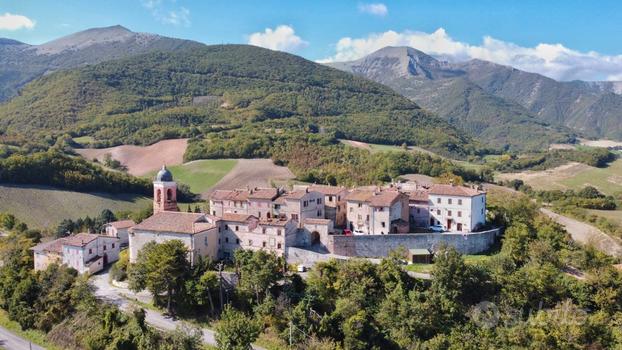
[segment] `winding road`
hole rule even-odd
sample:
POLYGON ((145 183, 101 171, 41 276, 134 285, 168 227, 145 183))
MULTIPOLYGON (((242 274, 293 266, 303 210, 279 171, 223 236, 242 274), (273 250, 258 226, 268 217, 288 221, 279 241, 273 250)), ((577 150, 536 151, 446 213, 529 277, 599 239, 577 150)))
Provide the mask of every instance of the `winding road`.
POLYGON ((8 330, 0 326, 0 349, 15 350, 46 350, 44 348, 32 343, 28 340, 24 339, 8 330))

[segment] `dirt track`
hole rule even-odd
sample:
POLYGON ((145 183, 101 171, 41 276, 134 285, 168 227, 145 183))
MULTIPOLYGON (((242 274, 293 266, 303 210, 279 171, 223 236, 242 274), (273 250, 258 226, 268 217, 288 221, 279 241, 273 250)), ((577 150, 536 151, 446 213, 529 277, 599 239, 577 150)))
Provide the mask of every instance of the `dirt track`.
POLYGON ((115 147, 99 149, 76 149, 77 153, 90 160, 96 158, 101 161, 107 153, 111 154, 112 158, 119 161, 128 168, 128 172, 133 175, 140 176, 147 174, 159 168, 164 164, 169 165, 175 165, 182 164, 183 160, 183 156, 187 147, 187 139, 175 139, 171 140, 163 140, 146 147, 130 145, 124 145, 115 147))
POLYGON ((219 189, 230 189, 243 188, 247 186, 254 187, 270 187, 270 180, 287 180, 295 178, 294 174, 286 167, 278 166, 273 163, 271 159, 240 159, 234 168, 226 175, 214 186, 210 190, 210 192, 219 189))

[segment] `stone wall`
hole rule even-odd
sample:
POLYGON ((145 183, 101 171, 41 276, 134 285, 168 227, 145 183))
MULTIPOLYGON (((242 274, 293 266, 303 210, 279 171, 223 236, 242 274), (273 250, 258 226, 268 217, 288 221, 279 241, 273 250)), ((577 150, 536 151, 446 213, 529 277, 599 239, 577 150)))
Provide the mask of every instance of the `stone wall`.
POLYGON ((402 246, 407 249, 420 248, 425 248, 435 251, 439 248, 442 242, 454 247, 463 254, 475 254, 483 252, 489 249, 493 244, 500 231, 498 228, 491 230, 467 234, 457 233, 438 233, 404 234, 368 235, 356 235, 352 236, 338 235, 333 235, 329 236, 326 246, 330 253, 338 255, 348 256, 371 257, 383 257, 388 255, 390 251, 402 246))

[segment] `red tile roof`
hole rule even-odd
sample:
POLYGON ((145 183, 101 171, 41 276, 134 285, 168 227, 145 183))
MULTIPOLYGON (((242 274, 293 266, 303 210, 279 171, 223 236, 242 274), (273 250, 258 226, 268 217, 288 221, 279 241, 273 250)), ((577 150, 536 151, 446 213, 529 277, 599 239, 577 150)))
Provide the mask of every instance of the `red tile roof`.
POLYGON ((249 195, 248 196, 249 199, 260 199, 271 200, 277 197, 279 193, 278 194, 278 189, 274 188, 256 188, 251 190, 249 195))
POLYGON ((308 192, 307 190, 296 190, 298 191, 293 191, 288 193, 283 196, 283 198, 287 199, 291 199, 298 200, 303 198, 308 192))
POLYGON ((47 242, 41 243, 31 248, 31 250, 35 251, 36 252, 47 252, 61 254, 62 252, 62 246, 64 242, 65 238, 62 238, 54 240, 47 242))
POLYGON ((454 185, 440 184, 435 184, 429 189, 429 194, 438 195, 458 196, 465 197, 471 197, 483 194, 485 194, 485 192, 470 187, 454 185))
POLYGON ((252 215, 246 214, 228 213, 224 213, 222 217, 222 220, 226 221, 237 222, 247 222, 250 218, 254 218, 254 216, 252 215))
POLYGON ((365 202, 367 201, 373 196, 374 192, 370 190, 364 190, 356 189, 349 193, 345 198, 346 201, 365 202))
POLYGON ((189 213, 181 212, 163 211, 153 215, 132 228, 133 231, 148 231, 167 232, 191 234, 202 232, 216 226, 215 223, 208 223, 205 219, 204 214, 198 213, 189 213))
POLYGON ((408 193, 409 199, 409 200, 414 201, 427 202, 429 197, 428 194, 428 190, 416 190, 408 193))
POLYGON ((227 199, 232 193, 234 191, 226 190, 217 190, 210 194, 209 199, 215 201, 219 201, 227 199))
POLYGON ((110 222, 109 225, 117 229, 123 229, 131 227, 137 224, 132 220, 119 220, 121 221, 110 222))
POLYGON ((383 191, 372 196, 369 200, 370 206, 377 207, 387 207, 392 205, 396 202, 403 196, 400 192, 396 191, 383 191))
POLYGON ((64 239, 63 245, 65 245, 77 247, 83 247, 100 237, 101 236, 96 234, 82 233, 78 233, 78 234, 66 237, 64 239))
POLYGON ((212 193, 209 197, 210 200, 219 201, 225 200, 240 201, 247 201, 249 194, 248 190, 237 189, 235 190, 217 190, 212 193))
POLYGON ((259 225, 264 226, 276 226, 283 227, 287 225, 290 221, 290 220, 278 218, 274 218, 268 219, 266 218, 259 221, 259 225))

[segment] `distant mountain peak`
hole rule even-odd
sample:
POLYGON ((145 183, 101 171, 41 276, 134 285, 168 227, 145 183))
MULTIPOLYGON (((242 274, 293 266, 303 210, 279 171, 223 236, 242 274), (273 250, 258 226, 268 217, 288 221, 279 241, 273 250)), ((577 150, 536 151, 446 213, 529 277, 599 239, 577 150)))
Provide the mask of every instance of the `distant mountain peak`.
POLYGON ((13 39, 5 38, 0 38, 0 46, 7 46, 16 45, 14 46, 21 45, 28 45, 24 43, 13 39))
POLYGON ((37 54, 56 54, 66 50, 79 50, 97 44, 117 42, 123 42, 138 36, 143 36, 149 38, 157 38, 158 36, 154 34, 149 34, 135 33, 128 29, 120 25, 116 25, 107 27, 93 28, 71 34, 38 46, 37 47, 37 54))

